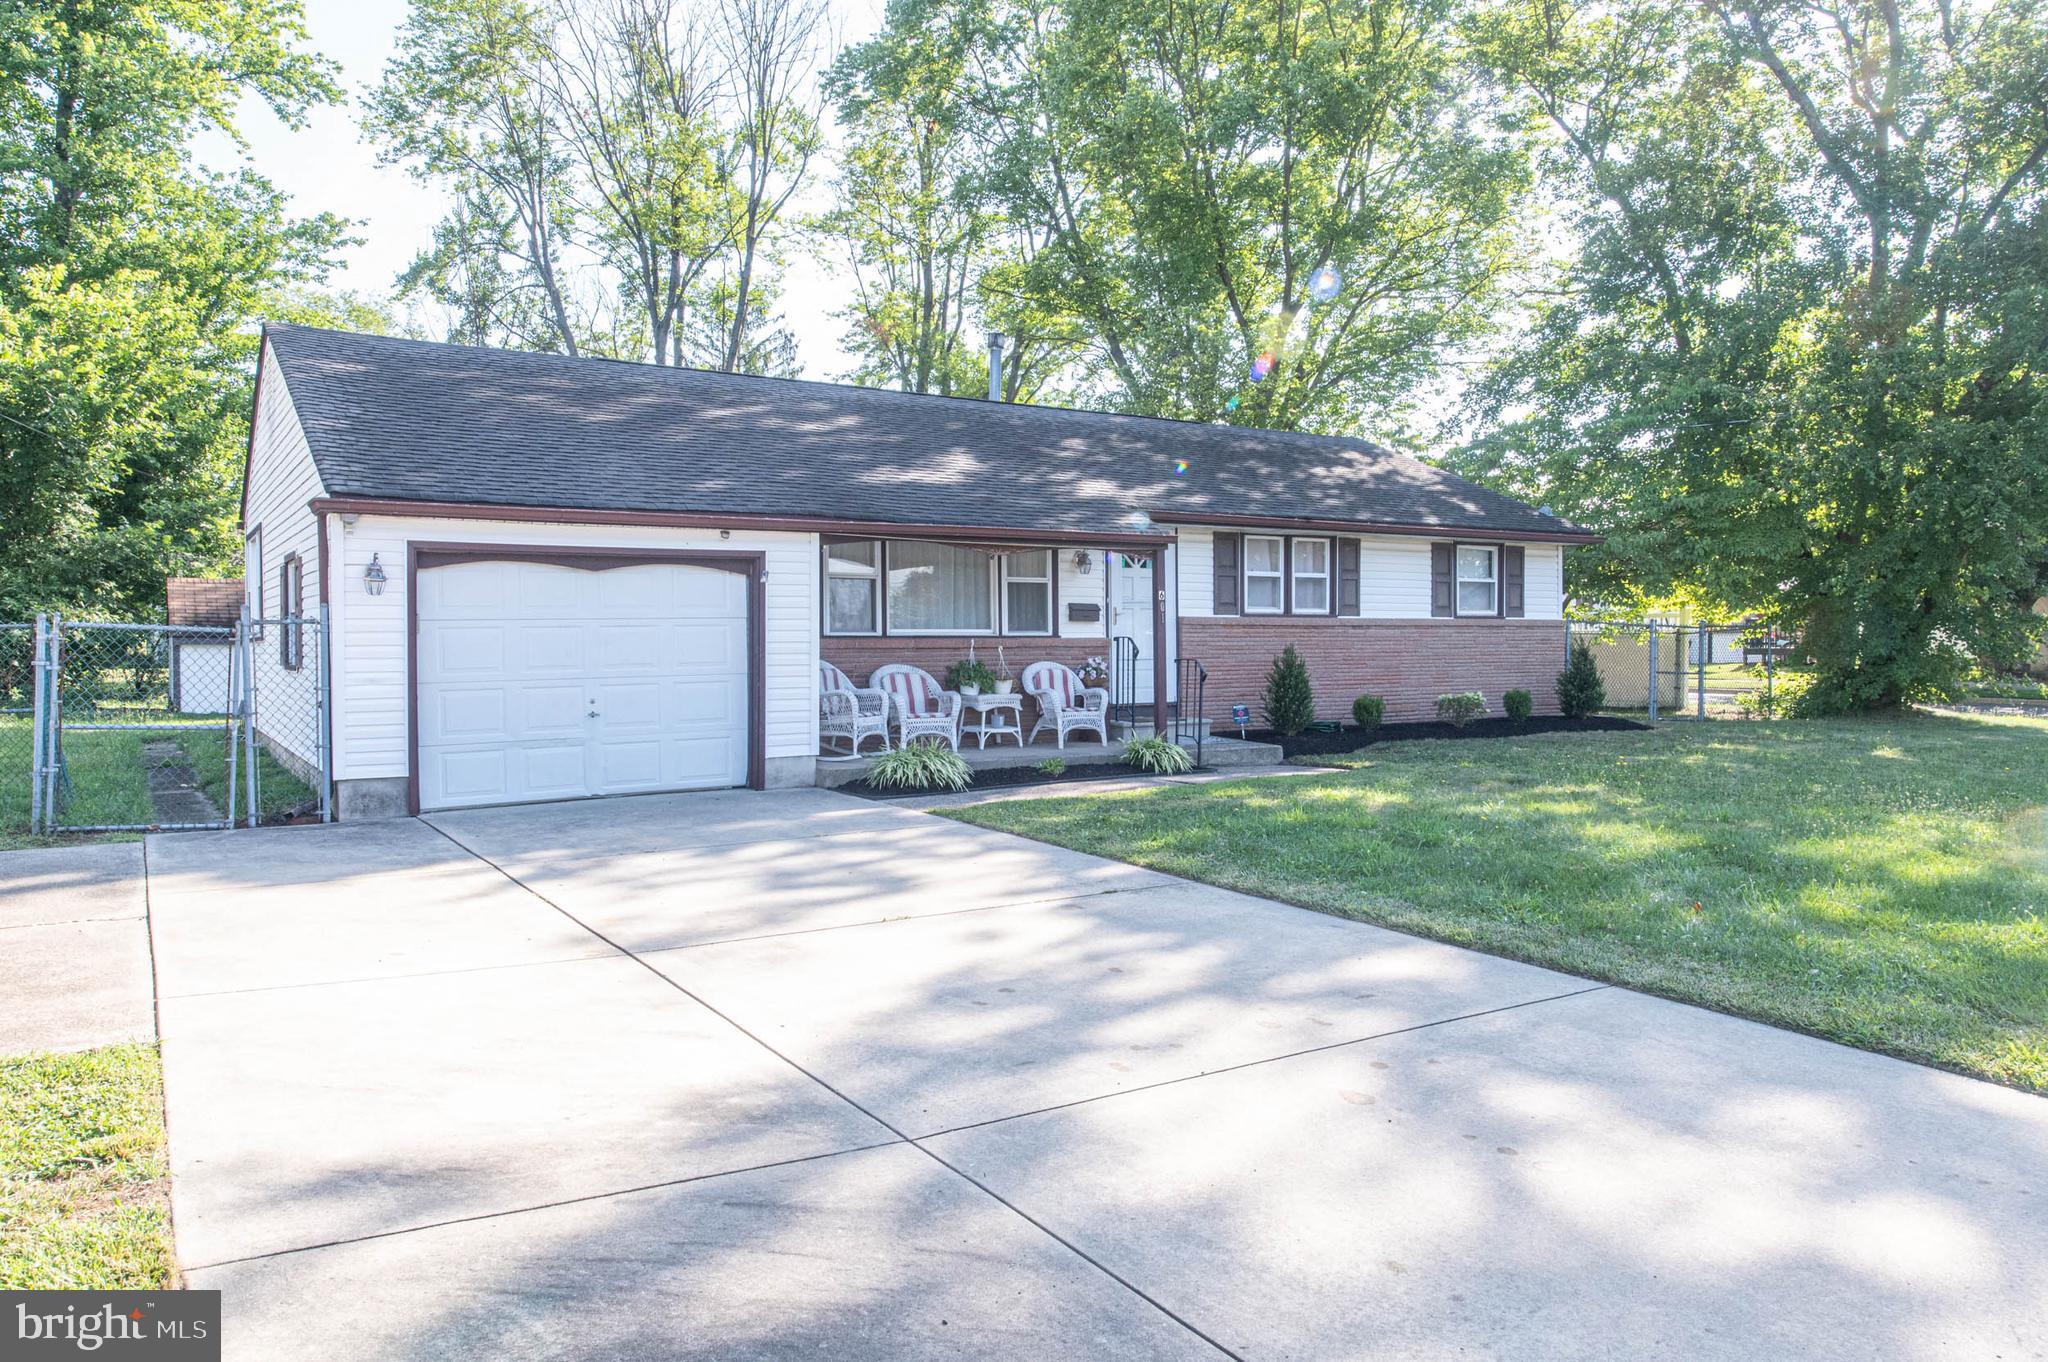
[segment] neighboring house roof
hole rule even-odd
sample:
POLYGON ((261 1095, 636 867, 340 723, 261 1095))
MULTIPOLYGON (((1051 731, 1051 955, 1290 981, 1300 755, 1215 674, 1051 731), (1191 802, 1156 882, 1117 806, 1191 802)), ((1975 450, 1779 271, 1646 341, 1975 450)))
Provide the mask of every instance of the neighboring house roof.
POLYGON ((225 628, 236 625, 244 598, 244 582, 238 579, 192 578, 170 578, 167 582, 167 621, 169 625, 200 628, 225 628))
POLYGON ((1437 532, 1472 530, 1556 538, 1592 537, 1568 522, 1366 441, 790 380, 442 344, 273 324, 264 331, 330 497, 702 514, 1127 534, 1135 511, 1162 521, 1222 523, 1271 517, 1437 532))

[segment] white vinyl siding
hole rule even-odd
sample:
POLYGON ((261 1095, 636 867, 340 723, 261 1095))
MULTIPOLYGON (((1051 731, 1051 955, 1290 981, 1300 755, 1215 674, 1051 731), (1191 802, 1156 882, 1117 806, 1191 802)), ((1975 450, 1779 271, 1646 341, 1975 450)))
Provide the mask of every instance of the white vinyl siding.
POLYGON ((1058 579, 1056 631, 1060 637, 1107 639, 1106 602, 1108 572, 1104 550, 1096 548, 1079 549, 1063 548, 1055 551, 1058 579), (1071 618, 1070 606, 1077 603, 1097 606, 1097 618, 1092 621, 1076 621, 1071 618))
MULTIPOLYGON (((1430 619, 1431 540, 1425 536, 1358 536, 1360 616, 1365 619, 1430 619)), ((1201 618, 1213 615, 1214 534, 1247 532, 1214 527, 1191 527, 1178 529, 1179 584, 1184 615, 1201 618)), ((1562 620, 1561 549, 1558 545, 1536 544, 1525 547, 1525 618, 1562 620)))
MULTIPOLYGON (((244 532, 260 528, 260 546, 253 546, 244 583, 250 611, 275 618, 288 608, 280 592, 279 566, 295 555, 300 566, 300 598, 308 615, 317 614, 321 576, 326 567, 318 561, 318 524, 307 503, 325 492, 281 370, 266 349, 263 357, 259 399, 253 415, 244 532)), ((270 694, 272 713, 310 716, 316 712, 319 669, 312 666, 286 668, 274 637, 266 637, 264 650, 255 658, 258 685, 270 694)), ((266 745, 311 769, 318 761, 318 736, 315 724, 299 720, 262 733, 266 745)), ((306 643, 305 661, 314 662, 310 641, 306 643)))
POLYGON ((818 535, 734 530, 728 541, 716 529, 560 525, 363 515, 352 530, 335 529, 335 549, 343 566, 335 591, 348 602, 338 613, 345 658, 335 676, 336 695, 346 694, 346 703, 337 707, 336 776, 343 779, 407 776, 406 560, 408 542, 683 549, 766 553, 766 757, 812 757, 817 751, 815 705, 821 555, 818 535), (373 553, 379 555, 390 579, 383 594, 372 598, 363 591, 360 578, 373 553))
POLYGON ((1532 619, 1563 619, 1563 548, 1558 545, 1529 545, 1525 551, 1524 594, 1524 617, 1532 619))

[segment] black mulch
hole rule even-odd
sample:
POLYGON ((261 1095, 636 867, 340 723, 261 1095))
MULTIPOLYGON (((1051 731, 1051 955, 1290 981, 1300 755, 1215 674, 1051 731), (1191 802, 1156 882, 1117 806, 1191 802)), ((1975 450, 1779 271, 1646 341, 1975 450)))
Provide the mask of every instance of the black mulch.
MULTIPOLYGON (((1010 787, 1059 783, 1078 783, 1129 778, 1148 774, 1121 762, 1096 762, 1084 764, 1070 764, 1062 774, 1051 775, 1037 771, 1030 766, 975 769, 973 784, 964 793, 1010 787)), ((865 779, 834 787, 836 791, 876 800, 919 798, 954 792, 941 790, 908 790, 897 788, 874 788, 865 779)), ((1198 766, 1197 771, 1206 772, 1212 768, 1198 766)))
POLYGON ((1478 719, 1461 728, 1442 722, 1400 723, 1384 724, 1371 731, 1350 724, 1335 732, 1306 732, 1287 738, 1268 730, 1253 729, 1247 735, 1250 740, 1280 745, 1287 757, 1345 754, 1381 743, 1427 739, 1464 739, 1509 737, 1540 733, 1648 730, 1648 724, 1603 715, 1577 719, 1554 716, 1532 718, 1518 723, 1505 717, 1478 719))

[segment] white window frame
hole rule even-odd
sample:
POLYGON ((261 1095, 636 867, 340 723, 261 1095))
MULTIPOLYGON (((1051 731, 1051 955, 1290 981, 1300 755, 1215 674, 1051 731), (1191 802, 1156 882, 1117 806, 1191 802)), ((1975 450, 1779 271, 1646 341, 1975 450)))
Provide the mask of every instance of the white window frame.
POLYGON ((1246 534, 1243 539, 1240 554, 1242 564, 1241 607, 1244 614, 1279 615, 1287 614, 1288 592, 1287 569, 1289 563, 1286 536, 1246 534), (1257 540, 1267 541, 1278 545, 1279 569, 1272 571, 1254 571, 1251 566, 1250 545, 1257 540), (1270 578, 1279 584, 1279 604, 1271 607, 1254 607, 1251 601, 1250 582, 1256 577, 1262 579, 1270 578))
POLYGON ((999 599, 1001 612, 998 624, 1002 636, 1027 637, 1051 637, 1056 631, 1056 582, 1059 564, 1057 550, 1047 548, 1015 550, 1001 555, 999 599), (1014 582, 1044 585, 1046 600, 1044 628, 1017 628, 1011 617, 1008 587, 1014 582), (1024 575, 1013 572, 1013 560, 1024 554, 1043 554, 1045 563, 1045 574, 1041 576, 1024 575))
POLYGON ((296 671, 303 667, 303 624, 296 622, 303 616, 303 559, 295 552, 286 555, 280 565, 280 616, 294 621, 281 628, 279 659, 282 669, 296 671))
POLYGON ((899 543, 929 543, 952 547, 961 546, 944 540, 899 539, 882 541, 880 594, 884 634, 893 637, 997 637, 1001 628, 1003 603, 999 591, 1000 574, 996 555, 986 555, 986 588, 989 593, 991 628, 945 629, 926 628, 897 630, 890 621, 887 605, 890 544, 899 543))
POLYGON ((847 541, 822 545, 821 569, 824 581, 821 597, 821 632, 828 637, 875 637, 883 633, 883 616, 886 585, 884 574, 885 552, 882 540, 847 541), (863 630, 837 630, 832 627, 830 600, 833 578, 864 580, 872 582, 874 587, 871 609, 871 628, 863 630), (833 567, 833 549, 855 542, 866 543, 874 549, 874 565, 858 571, 835 571, 833 567))
POLYGON ((1289 570, 1289 579, 1286 600, 1292 614, 1335 614, 1335 540, 1318 537, 1296 537, 1287 550, 1285 560, 1289 570), (1325 548, 1324 570, 1320 573, 1302 572, 1300 565, 1302 556, 1297 552, 1298 546, 1306 543, 1321 543, 1325 548), (1324 585, 1325 599, 1322 607, 1312 611, 1299 608, 1299 584, 1304 580, 1321 581, 1324 585))
POLYGON ((1499 616, 1501 601, 1501 549, 1496 544, 1462 544, 1453 545, 1453 617, 1468 618, 1490 618, 1499 616), (1469 611, 1463 608, 1463 586, 1468 583, 1486 582, 1492 589, 1490 607, 1483 611, 1469 611), (1462 569, 1462 556, 1468 551, 1484 551, 1489 555, 1490 573, 1488 578, 1466 577, 1462 569))

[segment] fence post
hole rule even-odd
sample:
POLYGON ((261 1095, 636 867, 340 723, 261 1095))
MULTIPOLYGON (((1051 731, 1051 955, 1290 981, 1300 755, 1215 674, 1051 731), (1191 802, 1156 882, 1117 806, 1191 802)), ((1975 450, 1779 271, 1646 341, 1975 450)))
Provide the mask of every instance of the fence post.
POLYGON ((1704 674, 1708 659, 1708 650, 1710 646, 1710 637, 1705 621, 1700 621, 1697 626, 1696 655, 1696 683, 1697 717, 1703 720, 1706 716, 1706 709, 1704 689, 1704 674))
POLYGON ((1767 716, 1773 714, 1774 697, 1773 692, 1774 660, 1777 638, 1776 626, 1771 626, 1766 635, 1766 698, 1763 713, 1767 716))
POLYGON ((249 828, 256 828, 260 811, 255 731, 256 707, 251 618, 246 599, 241 608, 238 624, 242 641, 241 654, 243 685, 241 702, 245 789, 249 828))
POLYGON ((332 821, 330 802, 333 779, 332 769, 330 708, 332 691, 329 639, 329 605, 323 600, 319 605, 319 627, 317 632, 320 670, 315 720, 320 780, 320 822, 325 823, 332 821))
POLYGON ((1647 714, 1649 722, 1656 723, 1658 716, 1658 702, 1657 687, 1659 683, 1658 664, 1658 629, 1654 622, 1648 625, 1648 707, 1647 714))
POLYGON ((32 735, 30 832, 36 835, 42 833, 42 793, 44 781, 45 708, 44 695, 47 617, 39 612, 35 617, 32 648, 32 735))

